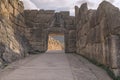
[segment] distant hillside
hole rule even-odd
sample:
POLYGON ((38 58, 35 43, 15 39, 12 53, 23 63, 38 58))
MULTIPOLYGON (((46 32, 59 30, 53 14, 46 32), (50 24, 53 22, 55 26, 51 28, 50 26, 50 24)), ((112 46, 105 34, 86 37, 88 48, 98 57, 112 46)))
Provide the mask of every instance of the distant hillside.
POLYGON ((55 39, 58 40, 63 44, 64 44, 64 36, 51 36, 55 39))
POLYGON ((54 39, 53 37, 49 37, 48 46, 48 50, 64 50, 64 46, 63 43, 62 43, 58 40, 54 39))

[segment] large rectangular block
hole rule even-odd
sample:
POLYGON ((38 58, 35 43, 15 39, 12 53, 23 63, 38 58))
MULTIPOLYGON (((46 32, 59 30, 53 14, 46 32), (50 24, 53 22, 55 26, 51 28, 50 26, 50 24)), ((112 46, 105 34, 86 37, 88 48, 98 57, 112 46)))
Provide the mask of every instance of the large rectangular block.
POLYGON ((111 35, 110 37, 111 41, 110 49, 111 57, 111 68, 116 69, 118 68, 118 64, 117 60, 118 62, 118 57, 117 57, 119 54, 119 48, 120 50, 119 42, 120 44, 119 38, 120 40, 119 36, 115 35, 111 35))

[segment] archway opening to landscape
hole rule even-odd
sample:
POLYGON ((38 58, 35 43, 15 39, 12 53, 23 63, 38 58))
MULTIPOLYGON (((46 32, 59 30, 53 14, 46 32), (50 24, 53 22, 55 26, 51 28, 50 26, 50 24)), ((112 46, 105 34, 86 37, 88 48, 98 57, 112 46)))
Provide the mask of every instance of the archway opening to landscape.
POLYGON ((65 34, 60 34, 50 33, 48 36, 48 51, 53 50, 60 50, 64 51, 65 49, 64 35, 65 34))

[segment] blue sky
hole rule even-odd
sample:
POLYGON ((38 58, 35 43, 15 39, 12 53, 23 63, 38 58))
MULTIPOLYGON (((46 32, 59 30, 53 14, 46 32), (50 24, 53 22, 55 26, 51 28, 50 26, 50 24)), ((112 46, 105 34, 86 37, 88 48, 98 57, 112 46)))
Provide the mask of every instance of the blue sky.
MULTIPOLYGON (((88 3, 88 7, 92 9, 96 9, 98 7, 99 3, 103 1, 104 0, 22 0, 24 3, 25 9, 48 9, 46 10, 50 9, 48 10, 64 11, 70 11, 71 15, 74 15, 74 6, 76 5, 80 7, 81 4, 87 2, 88 3)), ((110 2, 111 2, 111 3, 120 8, 120 0, 105 0, 110 2)))

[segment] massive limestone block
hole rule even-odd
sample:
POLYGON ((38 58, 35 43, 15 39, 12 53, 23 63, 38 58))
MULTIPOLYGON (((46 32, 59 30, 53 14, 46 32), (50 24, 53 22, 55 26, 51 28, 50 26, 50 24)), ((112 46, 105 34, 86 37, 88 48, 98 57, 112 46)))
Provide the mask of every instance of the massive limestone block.
POLYGON ((120 12, 118 8, 113 6, 113 5, 105 1, 101 3, 97 10, 97 23, 99 23, 104 17, 105 19, 105 24, 103 25, 105 25, 103 29, 104 33, 104 35, 109 34, 107 33, 112 32, 112 34, 117 34, 120 33, 116 31, 116 32, 113 30, 119 29, 120 23, 119 24, 120 20, 120 17, 119 19, 120 15, 119 12, 120 14, 120 12))
POLYGON ((75 53, 75 43, 76 45, 75 41, 76 43, 75 37, 72 41, 71 37, 74 35, 74 37, 76 36, 75 33, 70 33, 71 30, 75 30, 76 29, 74 25, 74 17, 69 15, 69 12, 67 11, 56 12, 56 14, 54 10, 26 10, 24 11, 25 15, 25 22, 27 26, 25 29, 26 34, 27 38, 28 39, 32 49, 31 49, 33 53, 34 51, 45 52, 48 48, 48 35, 52 33, 59 34, 64 34, 65 38, 65 52, 72 52, 74 51, 75 53), (71 42, 73 41, 73 43, 71 42), (72 49, 69 49, 70 48, 72 49))
POLYGON ((86 4, 81 5, 78 12, 78 7, 76 7, 76 17, 80 18, 81 19, 76 19, 77 33, 76 31, 77 37, 77 51, 76 49, 77 53, 78 53, 87 57, 88 58, 95 60, 98 62, 107 66, 117 75, 115 76, 119 75, 120 65, 119 61, 120 63, 119 43, 120 37, 119 33, 120 23, 120 12, 118 8, 114 6, 110 3, 106 1, 103 1, 99 6, 97 10, 88 10, 86 6, 86 4), (80 21, 77 21, 78 20, 80 21))
POLYGON ((104 40, 106 41, 105 39, 108 38, 110 39, 109 48, 110 52, 106 52, 106 47, 105 49, 106 45, 105 42, 104 42, 103 47, 103 51, 104 57, 106 57, 104 62, 106 63, 106 60, 109 55, 110 59, 109 57, 110 61, 110 64, 113 64, 109 66, 112 68, 116 75, 118 75, 119 64, 118 61, 119 63, 119 58, 118 56, 120 55, 118 49, 119 51, 119 45, 116 44, 119 44, 119 38, 120 40, 119 35, 119 31, 117 31, 115 30, 120 28, 120 13, 119 9, 115 7, 111 4, 105 1, 101 3, 97 11, 98 18, 97 18, 98 20, 97 21, 99 22, 103 20, 104 20, 102 24, 104 25, 102 27, 101 25, 102 33, 101 31, 102 35, 102 41, 104 41, 104 40))
POLYGON ((27 55, 28 49, 27 45, 28 45, 27 41, 24 34, 25 34, 24 31, 23 27, 25 27, 24 19, 24 15, 23 10, 24 10, 23 3, 21 1, 17 0, 0 0, 0 64, 5 63, 10 63, 27 55), (21 16, 23 17, 20 17, 21 16))
POLYGON ((65 36, 65 48, 66 46, 65 51, 67 53, 75 53, 76 51, 76 35, 75 30, 68 30, 70 31, 66 33, 65 36))
MULTIPOLYGON (((1 35, 0 36, 1 40, 0 41, 2 44, 3 45, 4 45, 5 48, 3 50, 6 50, 3 52, 2 50, 1 55, 2 54, 1 58, 6 62, 11 62, 15 60, 16 59, 19 59, 20 57, 21 55, 21 57, 25 54, 24 51, 23 44, 20 42, 21 40, 20 36, 16 34, 14 34, 14 28, 13 30, 12 26, 8 25, 8 22, 7 24, 5 20, 4 22, 0 23, 1 27, 0 32, 1 35), (15 56, 19 56, 17 57, 16 57, 15 56), (16 58, 14 59, 14 57, 16 58)), ((0 47, 3 48, 2 46, 0 47)))

